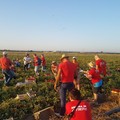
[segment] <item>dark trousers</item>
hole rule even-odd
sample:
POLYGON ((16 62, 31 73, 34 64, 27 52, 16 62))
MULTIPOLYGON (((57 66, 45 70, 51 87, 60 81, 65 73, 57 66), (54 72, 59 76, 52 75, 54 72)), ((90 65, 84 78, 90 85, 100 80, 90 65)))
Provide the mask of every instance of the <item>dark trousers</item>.
POLYGON ((5 85, 9 85, 9 84, 11 80, 14 76, 12 71, 10 70, 2 70, 2 72, 5 76, 5 85))
POLYGON ((29 63, 28 63, 24 65, 24 71, 27 70, 28 70, 29 63))
POLYGON ((60 115, 64 115, 65 113, 66 97, 66 92, 72 90, 70 89, 74 88, 74 84, 71 82, 69 83, 61 83, 60 90, 60 94, 61 106, 60 115))

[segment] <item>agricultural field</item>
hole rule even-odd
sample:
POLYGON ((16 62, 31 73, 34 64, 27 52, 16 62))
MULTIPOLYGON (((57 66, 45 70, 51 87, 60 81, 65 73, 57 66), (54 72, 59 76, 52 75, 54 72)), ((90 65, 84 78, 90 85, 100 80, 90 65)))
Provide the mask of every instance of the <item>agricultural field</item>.
MULTIPOLYGON (((12 117, 16 120, 24 120, 30 115, 38 111, 50 106, 58 106, 59 108, 59 95, 53 88, 54 78, 52 74, 50 69, 51 63, 54 60, 58 62, 59 64, 62 53, 50 52, 44 52, 47 64, 46 68, 46 72, 41 72, 40 70, 40 76, 36 76, 35 77, 33 64, 31 64, 31 66, 29 70, 24 72, 23 67, 23 57, 25 56, 26 52, 8 52, 8 57, 12 60, 13 60, 17 58, 21 60, 21 67, 16 67, 16 72, 17 78, 11 80, 11 85, 8 87, 4 86, 4 82, 2 80, 0 83, 0 120, 8 119, 8 118, 12 117), (25 79, 29 78, 31 76, 36 78, 36 84, 33 84, 35 83, 25 85, 17 86, 15 85, 19 82, 25 82, 25 79), (25 99, 20 101, 21 100, 15 99, 18 96, 16 95, 29 93, 30 91, 35 92, 36 96, 29 98, 26 97, 25 99)), ((120 120, 120 113, 115 113, 109 116, 104 116, 104 113, 115 107, 120 107, 120 104, 118 94, 117 96, 111 95, 111 90, 115 88, 120 90, 120 70, 119 72, 120 66, 120 54, 100 54, 100 57, 106 60, 108 68, 108 75, 104 80, 104 86, 105 92, 107 96, 105 102, 97 106, 92 106, 92 110, 93 120, 120 120)), ((93 97, 92 92, 92 90, 90 82, 82 73, 81 75, 80 86, 80 90, 81 94, 84 99, 88 99, 93 97)), ((94 54, 71 53, 67 53, 70 57, 71 60, 73 56, 76 56, 80 65, 81 69, 86 70, 88 70, 87 62, 94 61, 94 54)), ((36 53, 39 57, 43 52, 36 52, 36 53)), ((33 58, 32 54, 35 52, 29 52, 31 58, 33 58)), ((1 72, 0 77, 0 78, 4 78, 1 72)), ((2 57, 2 53, 1 51, 0 56, 1 57, 2 57)))

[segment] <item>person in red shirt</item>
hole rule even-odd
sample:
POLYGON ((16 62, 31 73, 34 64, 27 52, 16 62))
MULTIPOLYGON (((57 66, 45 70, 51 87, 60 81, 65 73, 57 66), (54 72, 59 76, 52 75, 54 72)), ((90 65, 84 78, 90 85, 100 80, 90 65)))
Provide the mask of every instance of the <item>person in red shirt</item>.
POLYGON ((35 66, 34 70, 36 75, 38 76, 39 74, 39 69, 40 65, 39 64, 39 60, 40 58, 35 54, 33 54, 34 59, 33 63, 34 61, 34 66, 35 66))
POLYGON ((98 70, 99 71, 101 75, 106 76, 106 61, 105 61, 102 59, 97 55, 95 55, 95 56, 96 70, 98 70))
POLYGON ((66 105, 66 115, 69 116, 73 111, 73 115, 70 117, 70 120, 92 120, 91 112, 91 108, 89 103, 85 100, 82 100, 81 96, 80 91, 76 89, 72 89, 69 93, 69 97, 70 103, 69 101, 66 105), (77 105, 77 107, 74 113, 73 110, 74 112, 74 110, 77 105))
POLYGON ((44 73, 46 70, 46 62, 44 54, 42 54, 41 57, 41 63, 42 61, 41 66, 43 68, 41 68, 44 73))
POLYGON ((60 80, 61 80, 60 91, 61 106, 60 115, 63 116, 64 116, 65 112, 66 96, 67 89, 69 92, 73 87, 74 89, 74 84, 73 84, 75 73, 76 75, 76 70, 75 65, 71 62, 69 61, 69 57, 64 54, 63 54, 61 58, 61 63, 59 65, 58 72, 55 83, 54 84, 54 89, 57 90, 57 85, 60 80))
POLYGON ((78 58, 74 57, 73 56, 72 61, 75 65, 76 69, 76 74, 77 74, 75 78, 75 83, 74 83, 76 88, 79 90, 80 90, 80 74, 79 70, 80 72, 80 67, 78 61, 77 63, 77 59, 78 58))
POLYGON ((103 82, 100 76, 100 73, 97 69, 96 71, 95 64, 94 62, 90 62, 91 63, 88 63, 89 68, 90 66, 90 70, 86 72, 86 75, 85 75, 90 81, 91 79, 91 82, 93 86, 92 88, 93 88, 94 102, 97 102, 98 100, 98 93, 102 91, 101 90, 103 82))
POLYGON ((5 84, 7 87, 14 76, 11 69, 12 62, 11 61, 8 57, 7 59, 7 54, 4 50, 3 55, 3 56, 4 57, 0 58, 0 65, 2 69, 2 73, 4 74, 5 78, 5 84))

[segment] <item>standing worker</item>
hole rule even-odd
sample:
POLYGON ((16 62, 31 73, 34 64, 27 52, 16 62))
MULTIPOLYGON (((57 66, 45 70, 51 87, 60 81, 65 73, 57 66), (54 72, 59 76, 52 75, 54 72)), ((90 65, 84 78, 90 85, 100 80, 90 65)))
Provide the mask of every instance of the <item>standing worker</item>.
POLYGON ((56 61, 52 61, 51 66, 51 70, 53 74, 55 79, 56 79, 57 74, 58 70, 58 65, 56 61))
POLYGON ((54 86, 54 89, 57 90, 57 85, 61 79, 60 94, 61 105, 60 114, 58 115, 63 116, 64 116, 65 112, 66 96, 67 89, 69 92, 73 87, 74 89, 74 83, 73 85, 74 77, 76 74, 76 70, 75 65, 71 62, 69 61, 69 57, 64 54, 63 54, 61 58, 61 63, 59 65, 58 72, 54 86))
POLYGON ((72 61, 75 65, 76 69, 76 72, 75 83, 74 83, 76 88, 79 90, 80 90, 80 74, 79 70, 80 72, 80 67, 78 61, 77 63, 77 59, 78 58, 74 57, 73 56, 72 61))
POLYGON ((45 72, 46 70, 46 62, 44 54, 42 54, 41 57, 41 65, 42 69, 41 67, 42 72, 45 72))
POLYGON ((104 78, 106 75, 106 61, 102 59, 97 55, 95 55, 95 56, 96 70, 98 70, 99 71, 101 75, 103 75, 104 78))
POLYGON ((3 55, 3 56, 4 57, 0 58, 0 63, 2 70, 3 75, 4 73, 5 79, 5 85, 8 86, 9 86, 9 84, 11 80, 14 76, 11 70, 11 67, 12 63, 10 59, 8 57, 7 59, 7 54, 4 50, 3 55))
POLYGON ((88 62, 88 65, 90 69, 90 70, 87 71, 85 76, 91 81, 92 85, 94 100, 93 100, 96 104, 98 101, 98 94, 101 93, 101 92, 103 81, 100 76, 100 73, 97 69, 96 71, 95 64, 94 62, 90 62, 89 64, 88 62))
POLYGON ((24 65, 24 71, 29 69, 30 68, 31 58, 30 59, 28 52, 24 58, 23 57, 24 65))
POLYGON ((33 54, 34 60, 33 61, 34 65, 34 69, 36 76, 39 76, 39 67, 40 69, 41 59, 36 55, 38 54, 33 54))

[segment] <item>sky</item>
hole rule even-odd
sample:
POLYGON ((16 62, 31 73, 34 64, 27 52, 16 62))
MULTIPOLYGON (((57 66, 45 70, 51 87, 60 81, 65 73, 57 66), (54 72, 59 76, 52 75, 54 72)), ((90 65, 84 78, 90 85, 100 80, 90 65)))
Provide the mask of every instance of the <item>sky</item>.
POLYGON ((99 51, 108 52, 120 52, 120 0, 0 0, 0 49, 20 50, 24 50, 57 51, 70 51, 91 52, 101 52, 99 51))

